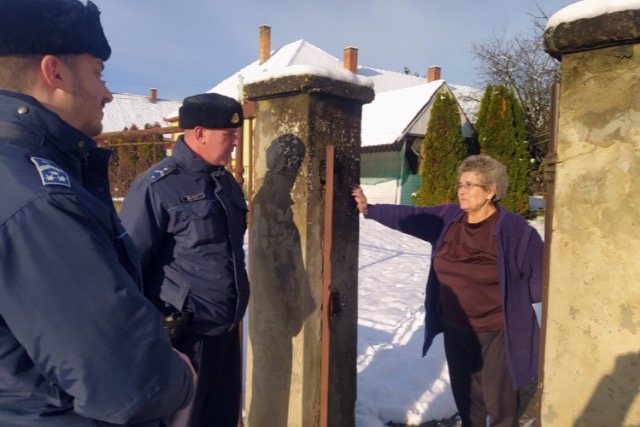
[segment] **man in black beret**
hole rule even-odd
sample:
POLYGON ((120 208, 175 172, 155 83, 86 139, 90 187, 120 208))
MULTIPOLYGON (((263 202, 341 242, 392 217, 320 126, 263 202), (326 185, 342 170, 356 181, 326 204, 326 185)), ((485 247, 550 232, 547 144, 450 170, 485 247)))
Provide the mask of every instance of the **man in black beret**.
POLYGON ((139 176, 130 188, 120 212, 123 223, 131 235, 142 258, 142 269, 148 296, 165 316, 167 324, 176 326, 188 319, 184 333, 173 336, 176 348, 189 356, 198 375, 190 427, 236 427, 240 411, 242 370, 238 327, 245 313, 249 297, 249 286, 245 266, 243 243, 246 229, 247 204, 242 189, 225 168, 231 161, 233 151, 239 142, 239 130, 243 123, 243 114, 240 102, 213 92, 185 98, 179 112, 179 124, 185 134, 178 138, 171 156, 164 159, 139 176))
POLYGON ((165 426, 172 413, 188 404, 194 393, 193 372, 187 357, 173 350, 156 309, 140 291, 139 259, 133 243, 118 220, 110 195, 107 168, 109 153, 97 147, 91 137, 100 132, 103 106, 113 98, 100 76, 111 51, 100 22, 100 13, 94 4, 71 0, 0 0, 0 201, 0 375, 0 426, 78 427, 123 425, 153 427, 165 426))

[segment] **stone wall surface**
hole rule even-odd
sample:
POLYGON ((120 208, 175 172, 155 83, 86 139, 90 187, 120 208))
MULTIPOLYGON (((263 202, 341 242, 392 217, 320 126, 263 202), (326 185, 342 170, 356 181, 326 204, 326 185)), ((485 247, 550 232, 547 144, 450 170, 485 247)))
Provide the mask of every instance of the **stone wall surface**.
POLYGON ((546 322, 540 425, 546 427, 640 426, 640 116, 640 45, 623 43, 619 45, 582 50, 574 46, 561 53, 562 71, 559 106, 554 205, 551 243, 547 248, 550 257, 546 322))

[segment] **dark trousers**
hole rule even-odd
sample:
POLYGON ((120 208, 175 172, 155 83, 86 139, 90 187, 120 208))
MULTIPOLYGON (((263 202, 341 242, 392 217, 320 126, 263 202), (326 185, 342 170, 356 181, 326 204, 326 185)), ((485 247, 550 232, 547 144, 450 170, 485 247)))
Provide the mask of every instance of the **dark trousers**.
POLYGON ((444 337, 445 350, 453 395, 461 418, 463 427, 487 427, 486 417, 489 416, 491 427, 518 427, 518 408, 519 402, 518 391, 514 390, 506 362, 504 332, 477 332, 461 330, 445 326, 444 337))
POLYGON ((242 368, 240 350, 239 334, 237 329, 225 334, 216 336, 185 336, 177 343, 176 348, 188 356, 198 376, 194 400, 191 427, 237 427, 239 418, 242 383, 242 368))

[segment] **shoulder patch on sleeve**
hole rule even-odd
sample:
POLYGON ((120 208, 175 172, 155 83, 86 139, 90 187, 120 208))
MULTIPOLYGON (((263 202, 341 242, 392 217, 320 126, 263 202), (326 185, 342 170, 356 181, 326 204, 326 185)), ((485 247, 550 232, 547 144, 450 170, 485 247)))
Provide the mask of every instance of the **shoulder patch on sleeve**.
POLYGON ((157 181, 173 172, 175 169, 175 165, 170 164, 163 167, 155 170, 146 178, 152 182, 152 183, 157 181))
POLYGON ((43 185, 45 186, 50 185, 56 185, 70 187, 70 180, 68 174, 52 161, 37 157, 31 157, 31 161, 35 164, 43 185))

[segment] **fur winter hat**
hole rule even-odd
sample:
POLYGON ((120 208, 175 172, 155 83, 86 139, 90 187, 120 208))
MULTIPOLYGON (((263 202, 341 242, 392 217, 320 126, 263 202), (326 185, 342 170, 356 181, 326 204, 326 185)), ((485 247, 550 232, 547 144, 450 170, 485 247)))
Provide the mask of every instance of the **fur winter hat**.
POLYGON ((86 53, 105 61, 111 56, 111 50, 100 22, 100 12, 95 4, 90 1, 85 5, 77 0, 0 0, 0 56, 39 54, 47 55, 82 54, 86 53))
POLYGON ((210 129, 237 128, 243 125, 243 114, 241 104, 233 98, 215 93, 204 93, 185 98, 182 105, 179 110, 179 126, 183 129, 192 129, 199 126, 210 129))

